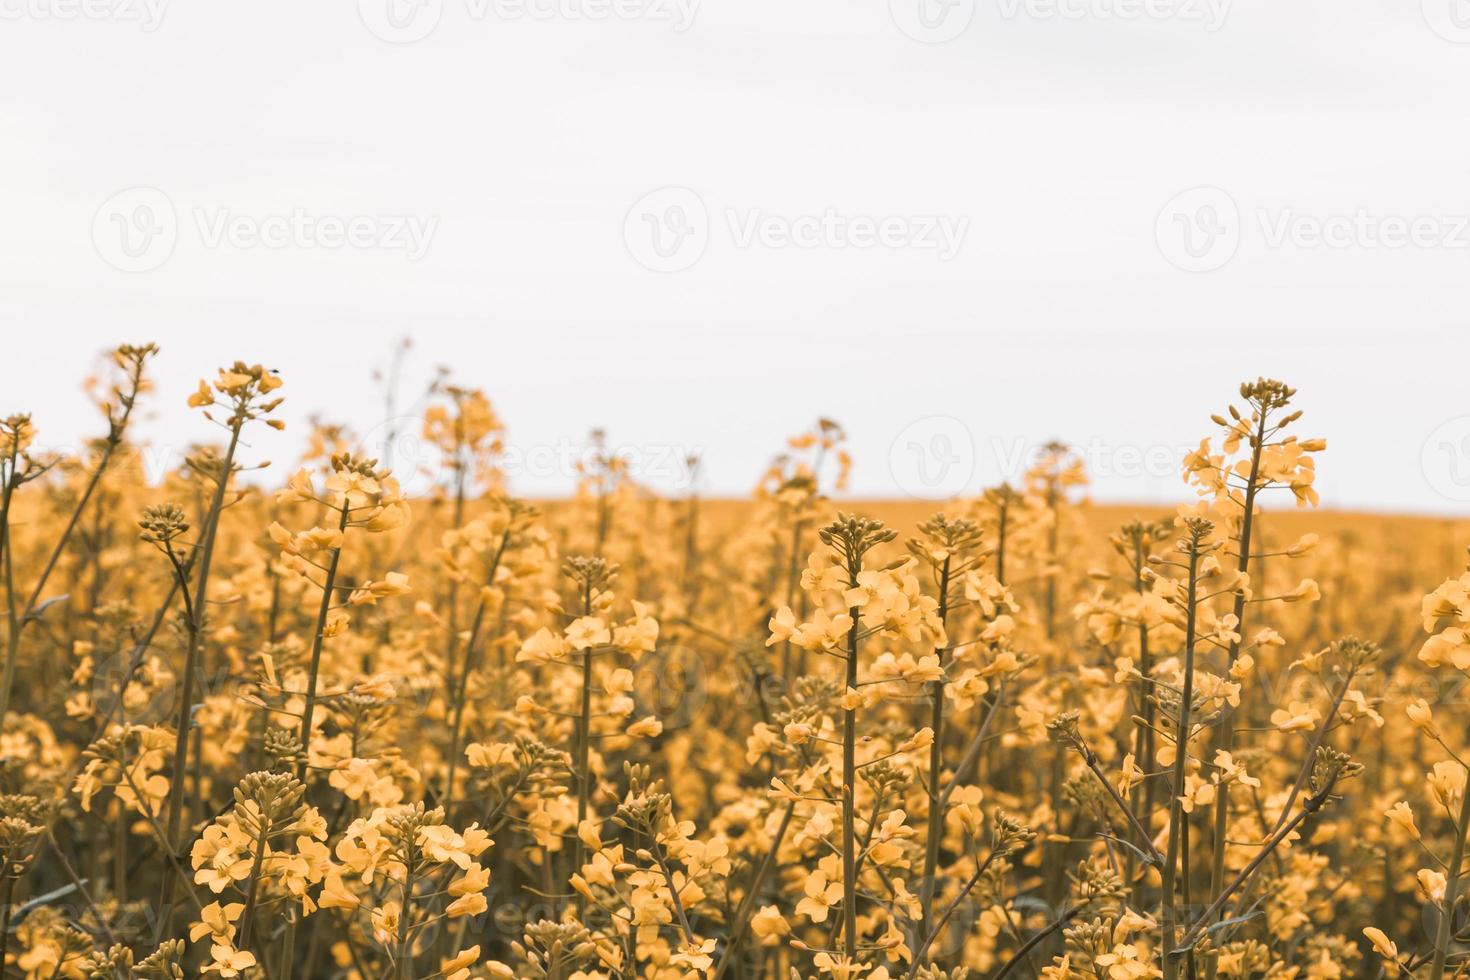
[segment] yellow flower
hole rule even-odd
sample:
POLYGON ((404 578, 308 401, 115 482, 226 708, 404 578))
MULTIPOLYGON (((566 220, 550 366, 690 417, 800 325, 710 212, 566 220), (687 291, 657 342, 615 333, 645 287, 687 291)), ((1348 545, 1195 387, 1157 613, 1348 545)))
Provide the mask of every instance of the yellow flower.
POLYGON ((627 727, 625 732, 628 736, 638 738, 648 738, 655 737, 661 734, 663 730, 663 724, 659 719, 650 716, 642 719, 627 727))
POLYGON ((218 972, 224 979, 239 976, 246 970, 257 965, 256 957, 250 951, 238 950, 227 944, 213 944, 211 948, 211 962, 203 967, 203 973, 218 972))
POLYGON ((1377 953, 1385 959, 1384 969, 1391 977, 1399 972, 1397 947, 1382 930, 1375 927, 1365 927, 1362 931, 1364 936, 1368 939, 1377 953))
POLYGON ((1420 832, 1416 825, 1414 814, 1408 803, 1400 800, 1384 813, 1392 822, 1400 827, 1414 840, 1420 839, 1420 832))
POLYGON ((470 975, 469 968, 478 962, 481 954, 480 945, 475 945, 458 953, 452 957, 441 959, 440 964, 440 973, 444 975, 445 980, 466 980, 470 975))
POLYGON ((750 927, 753 933, 762 941, 763 945, 775 945, 781 936, 789 934, 791 928, 776 905, 766 905, 759 909, 750 922, 750 927))
POLYGON ((1423 895, 1434 902, 1443 902, 1446 886, 1446 878, 1444 874, 1438 871, 1430 869, 1420 869, 1416 874, 1416 879, 1423 895))
POLYGON ((596 647, 608 645, 612 642, 610 633, 606 624, 600 617, 587 616, 576 619, 566 629, 566 639, 573 650, 585 650, 596 647))
POLYGON ((223 907, 217 902, 212 902, 201 910, 201 921, 191 924, 189 936, 191 942, 197 941, 206 935, 211 936, 215 943, 229 945, 233 942, 235 931, 234 923, 244 910, 244 903, 232 903, 223 907))
POLYGON ((795 914, 808 916, 813 922, 820 923, 826 921, 830 907, 841 900, 844 888, 840 882, 829 883, 825 871, 819 870, 809 874, 804 887, 804 897, 797 903, 795 914))

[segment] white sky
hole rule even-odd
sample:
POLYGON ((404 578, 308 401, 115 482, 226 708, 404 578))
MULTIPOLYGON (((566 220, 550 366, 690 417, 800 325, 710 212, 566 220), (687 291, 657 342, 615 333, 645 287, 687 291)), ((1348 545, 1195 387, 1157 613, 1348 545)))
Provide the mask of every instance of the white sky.
MULTIPOLYGON (((1056 436, 1088 449, 1098 500, 1182 500, 1172 460, 1206 433, 1241 379, 1274 374, 1299 387, 1303 434, 1328 436, 1319 485, 1326 505, 1455 513, 1470 510, 1470 0, 1107 0, 758 0, 701 0, 679 0, 616 0, 620 14, 598 19, 568 0, 425 0, 251 0, 0 0, 0 412, 32 410, 46 444, 68 444, 96 427, 76 388, 97 350, 122 340, 157 340, 160 393, 142 431, 165 450, 212 434, 182 398, 211 366, 241 357, 282 371, 288 424, 317 412, 368 430, 383 414, 367 376, 398 334, 413 334, 404 402, 438 363, 490 394, 519 448, 575 446, 595 424, 639 456, 655 486, 679 483, 665 447, 703 450, 706 492, 744 493, 784 438, 826 413, 850 431, 858 494, 972 490, 1014 472, 1019 452, 1056 436), (315 224, 284 244, 263 245, 248 236, 296 213, 315 224), (669 259, 652 252, 648 220, 677 229, 694 229, 669 259), (777 243, 829 212, 842 222, 803 247, 777 243), (387 43, 389 2, 417 42, 387 43), (944 258, 930 227, 942 216, 958 250, 944 258), (355 220, 359 244, 337 244, 331 223, 355 220), (127 220, 166 234, 122 242, 127 220), (890 219, 886 246, 862 237, 877 219, 890 219), (406 215, 423 234, 407 246, 394 228, 406 215)), ((570 481, 543 457, 515 479, 521 493, 558 492, 570 481)), ((306 426, 256 440, 259 456, 290 462, 306 426)))

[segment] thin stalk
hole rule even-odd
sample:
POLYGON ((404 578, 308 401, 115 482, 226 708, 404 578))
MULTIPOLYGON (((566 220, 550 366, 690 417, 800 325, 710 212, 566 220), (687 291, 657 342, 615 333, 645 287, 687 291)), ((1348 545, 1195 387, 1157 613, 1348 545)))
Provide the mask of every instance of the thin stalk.
POLYGON ((4 467, 0 467, 0 472, 5 478, 3 489, 0 493, 0 557, 3 561, 6 594, 7 636, 3 686, 7 693, 0 708, 0 722, 8 716, 9 706, 8 693, 12 686, 18 655, 19 627, 13 578, 13 567, 9 529, 12 497, 17 483, 15 472, 17 463, 17 450, 13 447, 4 467))
POLYGON ((1067 925, 1084 909, 1081 905, 1066 910, 1057 920, 1035 934, 1020 947, 990 980, 1002 980, 1019 963, 1025 960, 1036 947, 1067 925))
MULTIPOLYGON (((1135 760, 1146 773, 1153 768, 1155 755, 1154 744, 1155 705, 1148 688, 1152 670, 1152 656, 1149 646, 1148 626, 1145 620, 1139 622, 1139 667, 1141 678, 1139 686, 1141 714, 1145 722, 1135 733, 1135 760)), ((1144 829, 1144 836, 1151 839, 1149 832, 1156 801, 1157 781, 1147 777, 1135 801, 1136 811, 1132 811, 1134 825, 1144 829)), ((1145 587, 1142 573, 1146 560, 1141 536, 1134 538, 1133 564, 1135 593, 1142 594, 1145 587)), ((1135 858, 1129 853, 1127 879, 1130 889, 1134 887, 1135 858)))
POLYGON ((8 952, 11 930, 12 908, 16 878, 10 874, 11 868, 5 867, 5 882, 3 887, 0 891, 0 972, 8 957, 8 952))
MULTIPOLYGON (((1251 464, 1244 498, 1241 530, 1237 544, 1238 572, 1248 572, 1251 555, 1253 516, 1262 454, 1266 436, 1266 410, 1262 406, 1254 440, 1251 445, 1251 464)), ((1229 786, 1222 786, 1218 793, 1215 807, 1210 887, 1210 895, 1217 895, 1223 882, 1225 845, 1228 830, 1229 804, 1229 786)), ((1237 591, 1232 609, 1236 619, 1235 636, 1229 647, 1227 670, 1235 665, 1244 633, 1245 593, 1237 591)), ((1228 752, 1233 749, 1234 735, 1233 711, 1227 701, 1222 707, 1215 739, 1217 749, 1228 752)), ((1211 955, 1206 965, 1206 980, 1215 980, 1219 957, 1211 955)))
POLYGON ((1462 801, 1456 825, 1456 837, 1451 861, 1447 869, 1444 898, 1437 927, 1429 980, 1442 980, 1448 949, 1455 906, 1459 893, 1462 876, 1462 868, 1466 847, 1467 830, 1470 830, 1470 786, 1462 792, 1462 801))
MULTIPOLYGON (((474 664, 476 645, 482 627, 486 604, 482 596, 478 604, 463 654, 463 658, 454 691, 454 712, 445 796, 446 813, 452 813, 456 777, 459 758, 459 749, 467 690, 468 678, 474 664)), ((510 539, 510 532, 508 528, 503 534, 489 567, 486 577, 486 586, 492 584, 510 539)))
MULTIPOLYGON (((182 817, 189 744, 189 732, 201 655, 201 639, 206 614, 208 581, 217 533, 244 419, 236 416, 231 422, 229 442, 219 470, 209 510, 205 514, 198 549, 199 566, 193 592, 188 589, 186 572, 171 549, 166 550, 186 605, 186 627, 188 635, 179 704, 166 829, 167 848, 176 854, 182 850, 182 817)), ((167 877, 163 884, 161 911, 156 938, 161 940, 171 927, 174 881, 167 877)))
MULTIPOLYGON (((47 844, 67 878, 79 895, 95 920, 103 937, 110 945, 115 944, 117 940, 106 920, 97 908, 83 881, 56 841, 54 834, 48 831, 47 836, 47 844)), ((0 958, 2 964, 4 958, 0 958)))
POLYGON ((250 875, 245 906, 241 916, 240 949, 249 950, 254 914, 257 903, 260 873, 266 848, 268 828, 264 815, 262 814, 250 875))
POLYGON ((796 806, 794 801, 789 803, 771 843, 734 917, 735 925, 727 941, 726 946, 712 976, 712 980, 721 980, 749 927, 750 912, 758 898, 761 887, 775 863, 777 853, 784 839, 795 812, 796 806))
MULTIPOLYGON (((578 788, 577 825, 574 873, 579 873, 585 861, 585 845, 582 841, 580 829, 587 816, 591 793, 590 744, 592 668, 592 658, 593 648, 589 648, 583 651, 580 706, 576 734, 576 765, 578 788)), ((591 614, 591 586, 590 582, 583 587, 583 616, 591 614)), ((585 911, 585 897, 579 893, 577 902, 580 913, 585 911)))
POLYGON ((406 873, 403 889, 402 907, 400 911, 395 969, 397 978, 405 980, 412 975, 410 932, 411 904, 414 876, 410 865, 406 873))
POLYGON ((957 909, 968 896, 993 861, 995 853, 991 852, 984 861, 978 864, 975 871, 952 901, 948 905, 934 925, 925 929, 920 947, 914 956, 907 975, 908 980, 912 980, 927 958, 928 951, 957 909))
POLYGON ((291 980, 294 963, 294 949, 297 927, 297 919, 294 910, 287 921, 281 956, 279 980, 291 980))
MULTIPOLYGON (((1252 860, 1220 894, 1176 947, 1171 939, 1165 949, 1165 966, 1175 957, 1190 951, 1201 932, 1208 928, 1209 920, 1220 913, 1228 899, 1246 883, 1270 854, 1310 816, 1320 810, 1328 798, 1335 783, 1335 778, 1322 790, 1304 802, 1303 809, 1271 837, 1252 860)), ((1438 953, 1440 974, 1443 969, 1443 951, 1447 943, 1442 943, 1438 953)), ((1441 918, 1440 930, 1447 930, 1448 916, 1441 918)), ((1462 834, 1457 850, 1462 853, 1464 838, 1462 834)), ((1462 823, 1467 808, 1462 804, 1462 823)), ((1450 894, 1447 883, 1446 898, 1450 894)))
MULTIPOLYGON (((943 822, 945 807, 940 797, 940 779, 943 767, 945 681, 941 679, 930 683, 931 705, 931 726, 933 733, 930 756, 928 796, 928 823, 924 871, 921 880, 921 935, 927 935, 931 929, 933 899, 936 888, 936 875, 943 835, 943 822)), ((942 625, 947 626, 948 603, 951 569, 951 558, 947 553, 941 569, 940 578, 938 616, 942 625)), ((941 647, 935 651, 943 669, 945 648, 941 647)))
POLYGON ((1053 477, 1047 481, 1047 506, 1052 518, 1048 534, 1048 572, 1045 596, 1045 627, 1047 640, 1052 640, 1055 636, 1055 618, 1057 599, 1057 580, 1059 557, 1059 534, 1060 512, 1058 508, 1060 494, 1058 488, 1057 479, 1053 477))
MULTIPOLYGON (((1148 862, 1160 867, 1165 863, 1165 857, 1159 853, 1148 832, 1101 769, 1095 754, 1083 743, 1079 747, 1085 763, 1094 774, 1116 806, 1128 820, 1131 828, 1140 840, 1148 862)), ((1130 866, 1135 860, 1130 853, 1130 866)))
MULTIPOLYGON (((308 682, 299 740, 302 746, 302 754, 297 766, 297 778, 305 782, 310 757, 309 753, 317 696, 317 685, 325 631, 330 610, 342 549, 341 545, 332 551, 326 575, 313 638, 308 673, 308 682)), ((344 497, 341 506, 338 530, 345 534, 350 512, 349 501, 344 497)))
MULTIPOLYGON (((1185 648, 1185 673, 1176 732, 1174 765, 1172 779, 1168 846, 1162 873, 1161 913, 1164 932, 1164 949, 1175 948, 1178 935, 1177 911, 1175 907, 1176 869, 1180 846, 1180 825, 1184 817, 1179 797, 1183 789, 1191 716, 1197 605, 1196 597, 1199 557, 1198 538, 1191 542, 1189 553, 1185 648)), ((1176 980, 1178 964, 1170 957, 1164 956, 1164 980, 1176 980)))
MULTIPOLYGON (((48 558, 27 600, 23 613, 17 622, 14 610, 13 583, 7 580, 7 600, 10 605, 5 664, 0 686, 0 719, 8 716, 16 669, 20 635, 36 610, 40 595, 56 566, 115 452, 121 444, 142 383, 142 362, 138 361, 131 378, 131 393, 122 399, 123 412, 116 420, 110 420, 109 431, 97 464, 48 558)), ((16 453, 12 450, 9 469, 11 478, 6 481, 3 504, 0 508, 0 551, 5 551, 8 578, 11 558, 7 549, 9 506, 15 483, 14 476, 16 453)))
MULTIPOLYGON (((842 802, 843 810, 843 934, 844 952, 850 963, 856 961, 858 940, 856 907, 857 901, 855 807, 856 764, 855 759, 856 733, 856 708, 844 709, 842 802)), ((858 635, 861 610, 857 607, 851 607, 848 612, 851 618, 846 663, 846 690, 858 690, 858 635)), ((851 588, 857 588, 857 561, 850 565, 851 588)))

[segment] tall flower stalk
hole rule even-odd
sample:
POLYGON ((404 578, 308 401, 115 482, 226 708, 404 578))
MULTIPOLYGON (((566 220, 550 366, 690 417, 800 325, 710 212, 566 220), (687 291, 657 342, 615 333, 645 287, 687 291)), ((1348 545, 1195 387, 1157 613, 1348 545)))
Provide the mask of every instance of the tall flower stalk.
POLYGON ((95 464, 22 608, 16 606, 13 579, 13 564, 8 531, 13 493, 22 484, 38 478, 50 467, 25 457, 26 467, 19 467, 26 447, 35 434, 28 416, 15 416, 0 422, 0 558, 4 561, 8 617, 7 639, 3 674, 0 678, 0 720, 9 714, 22 631, 41 611, 41 594, 109 466, 124 442, 139 396, 148 387, 144 375, 147 360, 158 352, 156 344, 122 345, 112 352, 112 361, 122 372, 122 380, 111 387, 100 403, 109 427, 101 441, 95 464))
POLYGON ((853 600, 863 596, 864 561, 870 550, 895 538, 897 533, 878 521, 860 517, 840 516, 837 521, 821 529, 818 539, 835 553, 837 567, 847 576, 849 591, 848 622, 844 667, 845 693, 842 699, 843 718, 841 803, 842 807, 843 951, 849 962, 856 962, 858 946, 857 915, 857 847, 855 790, 857 778, 856 758, 857 710, 861 702, 858 677, 863 605, 853 600))
MULTIPOLYGON (((206 419, 225 428, 229 437, 223 457, 198 452, 188 461, 196 473, 214 482, 210 502, 201 519, 199 537, 194 546, 191 563, 171 560, 174 577, 190 600, 186 613, 187 642, 180 688, 165 837, 176 855, 183 849, 182 820, 191 725, 202 655, 202 638, 206 628, 209 582, 217 534, 235 464, 235 456, 245 424, 257 419, 274 428, 283 428, 282 422, 265 418, 279 406, 283 399, 266 397, 282 385, 279 377, 259 365, 249 366, 237 361, 229 368, 221 368, 213 384, 201 380, 195 393, 189 397, 189 406, 203 409, 206 419), (229 411, 222 421, 209 409, 216 404, 229 411), (194 577, 192 592, 185 589, 189 575, 194 577)), ((173 878, 167 878, 164 884, 162 930, 166 932, 171 915, 173 878)))
POLYGON ((373 460, 342 452, 331 457, 330 472, 320 496, 308 471, 300 470, 278 496, 280 503, 314 502, 324 506, 331 519, 328 525, 293 533, 278 523, 270 525, 271 538, 281 547, 281 563, 321 589, 312 635, 303 708, 299 731, 300 757, 297 763, 297 778, 305 782, 311 762, 311 746, 316 726, 323 652, 327 639, 347 633, 351 620, 348 608, 374 604, 381 599, 409 593, 407 576, 390 571, 382 581, 369 580, 350 588, 338 584, 341 559, 348 532, 381 533, 401 527, 409 520, 409 507, 396 481, 373 460))
MULTIPOLYGON (((1176 891, 1181 879, 1188 888, 1188 855, 1185 840, 1188 816, 1183 810, 1181 800, 1185 784, 1185 773, 1192 733, 1192 711, 1194 703, 1195 652, 1199 603, 1200 562, 1216 545, 1208 540, 1215 527, 1209 520, 1193 518, 1185 522, 1185 536, 1177 549, 1184 557, 1185 585, 1175 601, 1182 607, 1185 619, 1184 665, 1182 686, 1178 693, 1177 716, 1175 728, 1168 841, 1162 873, 1161 910, 1165 951, 1174 949, 1179 935, 1179 910, 1176 904, 1176 891)), ((1167 955, 1164 962, 1164 980, 1173 980, 1177 975, 1177 962, 1167 955)))

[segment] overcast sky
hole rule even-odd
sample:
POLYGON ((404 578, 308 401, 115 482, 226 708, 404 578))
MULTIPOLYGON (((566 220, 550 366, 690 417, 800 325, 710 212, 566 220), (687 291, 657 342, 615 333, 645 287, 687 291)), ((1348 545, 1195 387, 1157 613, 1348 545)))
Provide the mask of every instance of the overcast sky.
POLYGON ((1319 481, 1326 505, 1450 513, 1470 512, 1470 3, 1465 0, 612 0, 252 0, 0 0, 0 412, 31 410, 47 445, 66 445, 96 427, 76 388, 101 348, 128 339, 160 342, 158 409, 140 429, 163 453, 212 433, 182 399, 212 365, 243 357, 281 370, 288 432, 256 439, 258 457, 290 462, 312 413, 386 432, 371 375, 399 334, 414 336, 401 394, 405 415, 436 364, 490 394, 521 457, 514 487, 525 494, 565 490, 567 455, 598 425, 654 486, 681 487, 677 455, 702 451, 704 492, 745 493, 783 439, 825 413, 846 426, 856 460, 853 491, 866 495, 966 493, 1017 472, 1029 450, 1056 436, 1083 448, 1101 500, 1164 502, 1183 498, 1175 465, 1245 378, 1275 374, 1300 388, 1301 432, 1329 438, 1319 481))

